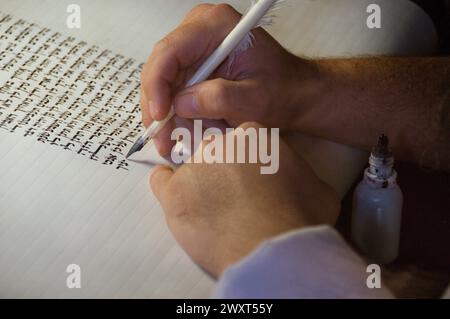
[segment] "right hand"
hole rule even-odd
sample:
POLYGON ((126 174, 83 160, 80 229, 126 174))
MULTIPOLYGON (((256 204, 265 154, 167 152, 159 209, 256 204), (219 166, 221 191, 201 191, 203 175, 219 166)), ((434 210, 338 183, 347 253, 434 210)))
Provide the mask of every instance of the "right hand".
MULTIPOLYGON (((221 65, 209 80, 189 88, 183 89, 185 84, 240 20, 241 15, 230 6, 204 4, 193 9, 179 26, 156 45, 142 72, 141 93, 142 118, 145 126, 150 125, 153 120, 164 120, 173 103, 177 115, 183 118, 225 119, 233 128, 246 121, 257 121, 266 126, 287 129, 291 128, 298 117, 298 104, 308 104, 303 98, 315 90, 315 85, 309 80, 318 78, 318 72, 314 63, 299 58, 289 53, 266 32, 261 27, 253 31, 255 38, 254 47, 238 54, 230 69, 227 61, 221 65), (298 99, 299 91, 302 98, 298 99)), ((154 139, 160 155, 169 155, 173 142, 169 140, 174 124, 172 120, 154 139)))

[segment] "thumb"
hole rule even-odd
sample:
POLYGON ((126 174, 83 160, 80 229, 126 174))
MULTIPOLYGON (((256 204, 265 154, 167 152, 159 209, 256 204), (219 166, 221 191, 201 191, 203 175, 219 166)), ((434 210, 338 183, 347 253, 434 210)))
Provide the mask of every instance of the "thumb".
POLYGON ((174 173, 172 169, 168 166, 158 165, 152 171, 150 175, 150 184, 153 192, 160 203, 163 204, 167 195, 166 194, 166 190, 169 184, 170 180, 174 173))
POLYGON ((176 97, 174 101, 175 112, 181 117, 190 118, 222 119, 243 121, 248 120, 261 120, 268 108, 268 99, 265 98, 265 90, 253 80, 231 81, 219 78, 212 80, 206 81, 180 92, 176 97))

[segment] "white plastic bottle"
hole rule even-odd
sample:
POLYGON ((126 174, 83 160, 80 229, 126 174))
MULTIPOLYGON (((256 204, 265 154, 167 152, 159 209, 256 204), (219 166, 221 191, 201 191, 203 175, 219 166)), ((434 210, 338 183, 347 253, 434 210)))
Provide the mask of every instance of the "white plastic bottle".
POLYGON ((389 148, 389 140, 384 134, 379 140, 377 145, 373 150, 369 160, 370 167, 365 172, 363 181, 356 188, 353 199, 352 228, 352 237, 362 253, 372 262, 380 264, 386 264, 395 260, 398 255, 400 237, 403 197, 402 192, 396 182, 397 174, 393 168, 394 164, 394 158, 389 148))

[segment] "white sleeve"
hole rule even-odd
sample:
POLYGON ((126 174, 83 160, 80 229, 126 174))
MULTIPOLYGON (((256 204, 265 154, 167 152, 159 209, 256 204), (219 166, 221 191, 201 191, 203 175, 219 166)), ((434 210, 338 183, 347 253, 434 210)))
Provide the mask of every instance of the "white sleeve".
POLYGON ((252 299, 287 298, 393 298, 392 294, 385 287, 371 289, 365 284, 370 273, 366 272, 367 264, 356 254, 333 228, 324 226, 291 232, 264 243, 254 252, 243 260, 227 269, 216 285, 213 298, 252 299))
POLYGON ((446 292, 445 294, 444 292, 443 299, 450 299, 450 286, 449 286, 446 292))

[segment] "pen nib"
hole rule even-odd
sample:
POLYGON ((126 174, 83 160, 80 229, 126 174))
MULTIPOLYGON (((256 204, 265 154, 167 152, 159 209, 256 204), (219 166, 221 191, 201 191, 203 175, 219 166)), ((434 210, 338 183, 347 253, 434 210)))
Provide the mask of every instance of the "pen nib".
POLYGON ((126 154, 126 159, 127 159, 132 155, 137 152, 141 151, 143 148, 145 143, 144 142, 142 138, 139 138, 131 148, 127 155, 126 154))

